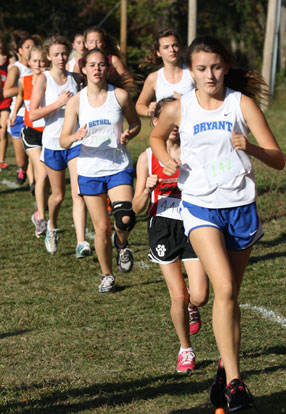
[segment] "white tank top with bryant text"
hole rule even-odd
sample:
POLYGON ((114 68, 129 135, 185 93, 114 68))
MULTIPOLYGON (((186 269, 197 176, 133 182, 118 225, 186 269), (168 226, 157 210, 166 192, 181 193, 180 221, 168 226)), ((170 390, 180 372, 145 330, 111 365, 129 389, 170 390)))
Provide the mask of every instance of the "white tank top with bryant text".
MULTIPOLYGON (((45 117, 45 127, 42 139, 44 149, 45 148, 53 150, 64 150, 59 143, 59 139, 61 132, 64 120, 65 110, 65 105, 57 110, 52 112, 45 117)), ((46 78, 46 88, 44 97, 41 103, 41 107, 47 106, 55 102, 63 91, 69 91, 76 95, 78 88, 76 81, 73 76, 70 72, 67 72, 67 79, 66 84, 60 85, 56 82, 52 76, 49 71, 45 71, 44 74, 46 78)), ((80 144, 80 142, 76 142, 71 146, 73 147, 80 144)))
POLYGON ((192 78, 189 70, 187 66, 183 65, 183 72, 181 80, 177 83, 169 83, 164 74, 164 67, 158 70, 158 74, 155 91, 156 99, 157 103, 161 99, 173 96, 175 92, 181 95, 183 95, 191 91, 194 87, 194 82, 192 78))
POLYGON ((249 130, 243 117, 240 106, 241 93, 227 88, 224 102, 217 110, 206 110, 201 107, 198 101, 194 90, 181 98, 181 121, 179 130, 181 142, 181 165, 178 184, 182 192, 182 199, 193 204, 209 208, 226 208, 249 204, 255 200, 255 180, 251 162, 247 154, 243 151, 234 149, 232 145, 232 131, 244 135, 247 139, 249 130))
POLYGON ((81 151, 77 163, 77 170, 79 175, 90 177, 100 177, 108 175, 112 175, 124 170, 132 167, 132 162, 128 151, 125 145, 120 145, 120 139, 123 128, 123 120, 122 109, 115 95, 115 89, 112 85, 108 84, 108 90, 107 97, 103 105, 96 107, 91 106, 88 99, 87 91, 87 87, 80 92, 79 113, 79 122, 80 128, 87 124, 87 135, 81 142, 81 151))

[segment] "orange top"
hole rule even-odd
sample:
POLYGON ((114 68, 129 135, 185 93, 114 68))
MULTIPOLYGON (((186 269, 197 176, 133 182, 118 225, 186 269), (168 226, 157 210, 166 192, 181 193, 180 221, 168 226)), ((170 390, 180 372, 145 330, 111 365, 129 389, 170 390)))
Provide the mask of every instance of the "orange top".
POLYGON ((44 128, 44 119, 40 119, 34 122, 30 121, 29 114, 29 109, 33 86, 32 81, 33 75, 23 76, 23 97, 25 104, 25 110, 24 121, 25 125, 29 127, 37 130, 41 132, 43 132, 44 128))

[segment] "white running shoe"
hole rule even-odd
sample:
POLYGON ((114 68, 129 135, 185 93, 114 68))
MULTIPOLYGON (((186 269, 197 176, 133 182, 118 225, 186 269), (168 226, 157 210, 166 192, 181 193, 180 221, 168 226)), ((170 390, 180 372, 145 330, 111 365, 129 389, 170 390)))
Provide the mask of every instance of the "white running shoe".
POLYGON ((103 275, 101 281, 100 285, 98 286, 99 292, 100 293, 102 293, 113 292, 115 288, 115 280, 114 276, 110 275, 103 275))
POLYGON ((76 258, 85 258, 83 257, 87 256, 91 255, 91 251, 90 244, 86 241, 82 241, 84 242, 79 243, 76 248, 76 258))
POLYGON ((57 241, 58 239, 57 234, 57 230, 55 229, 50 229, 49 226, 49 220, 47 226, 45 241, 45 244, 46 248, 49 253, 54 254, 57 250, 57 241))

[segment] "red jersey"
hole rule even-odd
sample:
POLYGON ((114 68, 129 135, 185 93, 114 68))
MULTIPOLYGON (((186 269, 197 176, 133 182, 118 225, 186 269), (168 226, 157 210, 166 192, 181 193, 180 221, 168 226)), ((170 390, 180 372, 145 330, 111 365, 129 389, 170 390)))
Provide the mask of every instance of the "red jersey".
POLYGON ((150 216, 160 216, 167 217, 172 219, 181 220, 179 212, 179 207, 181 199, 181 192, 177 185, 179 173, 179 168, 173 176, 168 176, 162 172, 164 167, 152 153, 151 148, 147 148, 148 165, 149 175, 156 174, 162 180, 155 189, 151 192, 151 198, 147 213, 150 216))
POLYGON ((23 97, 25 105, 25 110, 24 121, 25 125, 29 127, 37 130, 41 132, 43 132, 45 123, 44 119, 42 118, 33 122, 31 120, 30 122, 29 113, 30 102, 33 86, 32 81, 33 75, 28 75, 23 77, 23 97))
MULTIPOLYGON (((1 82, 3 89, 7 78, 8 67, 9 63, 9 58, 7 57, 5 61, 1 66, 0 64, 0 76, 1 82)), ((5 98, 1 101, 0 102, 0 110, 10 108, 12 98, 5 98)))

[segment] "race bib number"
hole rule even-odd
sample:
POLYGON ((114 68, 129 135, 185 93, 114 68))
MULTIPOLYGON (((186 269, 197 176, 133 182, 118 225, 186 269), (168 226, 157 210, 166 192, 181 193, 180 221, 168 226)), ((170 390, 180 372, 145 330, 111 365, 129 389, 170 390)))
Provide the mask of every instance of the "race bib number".
POLYGON ((177 198, 165 197, 159 196, 158 198, 156 215, 178 220, 181 220, 181 217, 179 213, 179 206, 181 201, 182 200, 177 198))
POLYGON ((228 156, 222 157, 213 161, 205 166, 205 170, 209 181, 212 185, 221 186, 228 183, 233 179, 238 176, 244 174, 246 171, 236 151, 232 151, 228 156))

